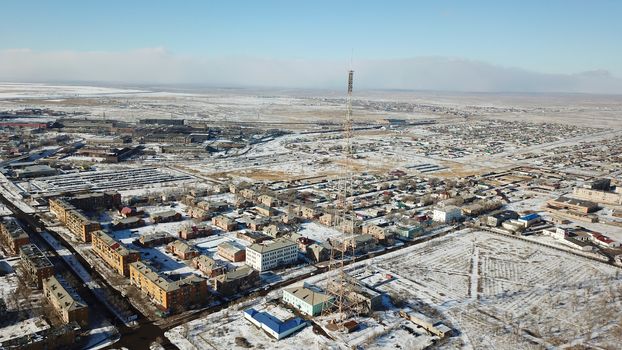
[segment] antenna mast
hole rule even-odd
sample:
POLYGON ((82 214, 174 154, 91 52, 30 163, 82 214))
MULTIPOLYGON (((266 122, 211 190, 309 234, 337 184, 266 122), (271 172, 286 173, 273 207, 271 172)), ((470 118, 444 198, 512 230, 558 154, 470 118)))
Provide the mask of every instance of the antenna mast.
POLYGON ((356 226, 355 218, 353 212, 353 205, 347 201, 353 195, 352 152, 352 131, 353 127, 352 112, 353 70, 349 70, 348 73, 346 106, 346 113, 343 128, 343 138, 344 144, 342 150, 344 156, 343 171, 338 181, 338 193, 333 222, 335 228, 344 233, 340 248, 341 258, 338 263, 334 261, 335 255, 335 242, 331 244, 331 252, 329 266, 330 271, 338 264, 335 276, 332 276, 327 285, 327 292, 332 295, 334 299, 331 304, 324 309, 324 314, 329 314, 334 311, 338 312, 338 316, 335 322, 341 322, 348 318, 358 307, 358 303, 350 299, 353 286, 351 279, 346 273, 344 268, 345 256, 347 249, 352 248, 352 258, 354 259, 355 246, 354 237, 356 226), (349 233, 348 237, 345 236, 349 233))

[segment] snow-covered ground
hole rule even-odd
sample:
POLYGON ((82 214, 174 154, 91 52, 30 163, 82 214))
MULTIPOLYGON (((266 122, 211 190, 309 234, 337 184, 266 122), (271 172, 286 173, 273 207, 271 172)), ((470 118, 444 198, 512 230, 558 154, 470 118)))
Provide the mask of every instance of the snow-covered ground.
POLYGON ((309 221, 301 224, 301 228, 298 233, 310 239, 320 242, 324 242, 328 239, 334 239, 339 238, 344 236, 343 233, 333 228, 322 225, 314 221, 309 221))
POLYGON ((455 327, 459 329, 473 348, 512 349, 530 347, 529 341, 534 341, 543 346, 552 344, 560 346, 577 340, 595 346, 619 343, 620 339, 609 336, 606 331, 622 319, 622 315, 619 311, 622 304, 622 276, 618 268, 511 238, 484 232, 453 233, 453 234, 376 259, 372 267, 396 276, 395 280, 378 287, 383 290, 410 299, 420 299, 440 307, 450 318, 455 327), (512 330, 520 330, 517 337, 512 330))
POLYGON ((63 102, 65 98, 85 97, 120 96, 127 94, 134 94, 148 91, 138 90, 112 88, 89 86, 63 85, 54 85, 27 83, 0 83, 0 99, 44 98, 49 102, 63 102))

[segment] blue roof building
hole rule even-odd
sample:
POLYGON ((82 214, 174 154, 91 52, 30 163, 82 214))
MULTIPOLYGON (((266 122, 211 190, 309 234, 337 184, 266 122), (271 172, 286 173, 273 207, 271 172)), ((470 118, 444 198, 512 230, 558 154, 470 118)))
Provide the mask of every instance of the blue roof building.
POLYGON ((520 216, 520 220, 529 221, 535 220, 540 218, 540 215, 536 213, 532 213, 532 214, 525 215, 521 217, 520 216))
POLYGON ((286 321, 282 321, 274 316, 266 312, 259 312, 253 308, 251 308, 244 311, 244 317, 256 326, 262 329, 278 340, 286 337, 303 328, 307 325, 306 321, 298 317, 286 321))
POLYGON ((541 217, 540 215, 536 213, 532 213, 532 214, 525 215, 521 217, 520 217, 518 221, 523 224, 525 228, 530 227, 531 225, 541 221, 541 217))

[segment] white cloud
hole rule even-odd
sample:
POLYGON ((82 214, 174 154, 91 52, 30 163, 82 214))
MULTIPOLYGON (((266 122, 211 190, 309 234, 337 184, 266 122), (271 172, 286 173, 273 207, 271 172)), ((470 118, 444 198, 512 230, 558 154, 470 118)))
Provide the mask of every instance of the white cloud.
MULTIPOLYGON (((0 50, 0 80, 18 82, 59 82, 66 81, 169 84, 199 84, 215 86, 254 86, 320 88, 338 88, 342 86, 348 64, 340 61, 318 60, 285 60, 250 57, 199 57, 176 55, 162 48, 148 48, 122 52, 35 51, 28 49, 16 49, 0 50)), ((356 84, 359 89, 408 89, 497 92, 567 92, 622 93, 622 80, 613 76, 606 71, 596 71, 573 74, 546 74, 515 68, 502 67, 486 63, 458 58, 436 57, 419 57, 406 59, 366 60, 355 62, 354 68, 357 72, 356 84)))

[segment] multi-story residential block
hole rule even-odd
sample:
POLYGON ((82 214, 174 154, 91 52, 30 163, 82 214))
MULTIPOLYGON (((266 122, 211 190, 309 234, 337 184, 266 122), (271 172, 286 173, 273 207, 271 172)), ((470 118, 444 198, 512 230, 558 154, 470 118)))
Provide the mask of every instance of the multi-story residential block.
POLYGON ((105 208, 109 209, 121 207, 121 195, 117 192, 90 192, 92 193, 79 194, 75 195, 67 200, 70 204, 79 209, 87 211, 97 210, 105 208))
POLYGON ((359 221, 348 219, 346 219, 341 222, 340 227, 341 231, 347 234, 360 234, 362 231, 362 227, 359 221))
POLYGON ((165 311, 174 312, 185 310, 193 306, 202 304, 206 301, 208 293, 207 282, 204 278, 192 275, 179 280, 171 280, 167 277, 158 273, 154 268, 140 261, 130 264, 130 279, 131 283, 139 288, 144 293, 150 297, 157 307, 165 311))
POLYGON ((76 322, 81 325, 84 326, 88 324, 88 306, 71 286, 60 277, 51 276, 43 280, 43 290, 44 294, 61 318, 64 323, 76 322))
POLYGON ((109 265, 114 270, 118 273, 124 276, 129 276, 129 264, 140 260, 140 253, 137 251, 128 249, 127 247, 102 231, 95 231, 92 235, 92 243, 93 251, 109 265))
POLYGON ((99 223, 91 220, 78 210, 70 210, 67 214, 67 220, 65 224, 68 229, 84 242, 91 242, 91 234, 96 231, 102 229, 99 223))
POLYGON ((21 246, 31 243, 29 237, 23 229, 15 218, 10 217, 0 221, 0 242, 5 251, 9 254, 14 255, 18 254, 21 246))
POLYGON ((100 224, 87 218, 81 211, 63 199, 57 198, 49 200, 49 204, 50 212, 56 216, 58 220, 66 226, 70 231, 84 242, 90 242, 91 238, 91 233, 100 229, 100 224))
POLYGON ((22 268, 31 281, 37 284, 38 288, 42 288, 42 282, 44 279, 54 275, 54 266, 43 252, 34 244, 21 245, 20 250, 21 263, 22 268))
POLYGON ((62 198, 50 198, 49 201, 49 210, 61 223, 65 223, 67 221, 66 217, 69 210, 75 209, 74 207, 62 198))
POLYGON ((292 264, 298 260, 298 245, 290 240, 282 238, 268 244, 254 244, 246 248, 246 264, 261 272, 285 265, 292 264))

